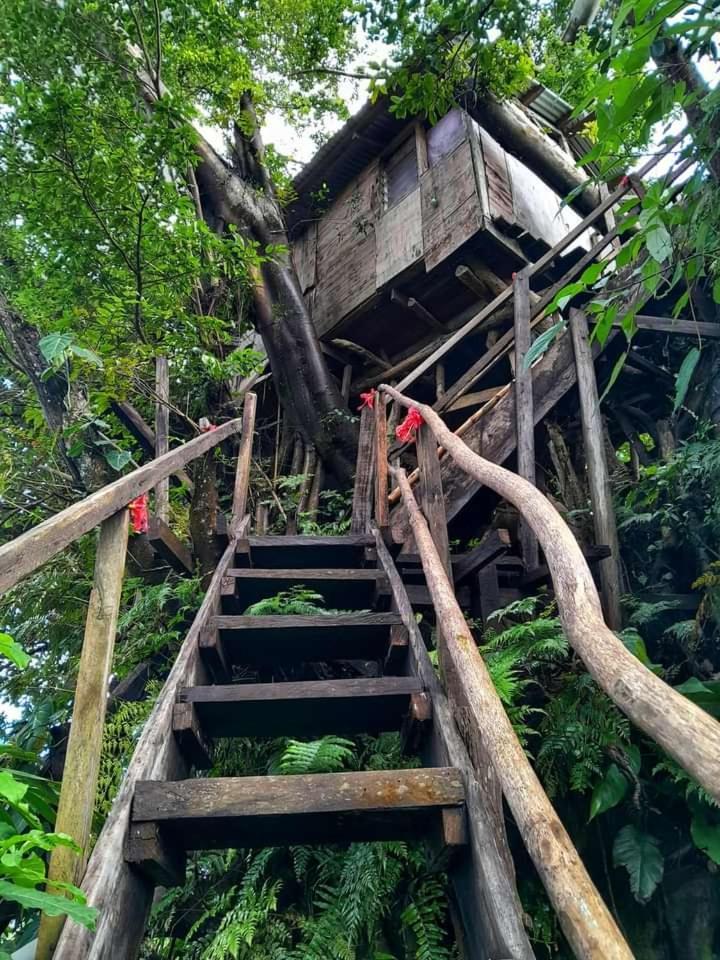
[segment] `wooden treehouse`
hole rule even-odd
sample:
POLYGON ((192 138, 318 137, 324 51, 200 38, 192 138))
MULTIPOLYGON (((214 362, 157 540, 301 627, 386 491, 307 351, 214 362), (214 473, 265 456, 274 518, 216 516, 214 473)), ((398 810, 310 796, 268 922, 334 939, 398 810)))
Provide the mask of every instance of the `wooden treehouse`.
MULTIPOLYGON (((297 179, 298 197, 288 214, 299 280, 326 352, 354 407, 361 392, 380 389, 362 408, 351 532, 332 537, 266 533, 266 510, 252 511, 251 458, 256 436, 256 394, 246 393, 243 416, 170 451, 162 415, 156 425, 153 460, 0 548, 0 588, 8 589, 88 531, 101 527, 57 828, 76 837, 82 856, 60 849, 51 860, 51 879, 79 881, 100 915, 95 932, 55 918, 42 919, 39 960, 127 960, 137 956, 155 887, 183 883, 186 853, 200 849, 425 837, 450 875, 460 949, 469 960, 532 960, 505 831, 505 802, 577 958, 627 960, 633 956, 543 790, 493 688, 462 610, 473 604, 484 619, 507 599, 551 580, 567 638, 588 671, 619 707, 716 798, 720 800, 720 725, 639 663, 611 630, 619 625, 619 565, 597 384, 605 357, 595 364, 581 302, 570 311, 568 327, 533 365, 523 359, 555 293, 596 260, 614 256, 622 240, 614 212, 626 195, 640 192, 658 157, 632 178, 607 186, 598 205, 583 215, 563 205, 559 194, 510 150, 506 135, 456 108, 434 125, 396 121, 381 102, 359 112, 297 179), (158 522, 149 530, 158 550, 175 563, 187 548, 166 527, 168 478, 222 445, 238 459, 231 512, 217 533, 224 546, 200 607, 138 743, 115 804, 92 852, 89 848, 91 818, 128 532, 128 503, 155 488, 158 522), (379 733, 399 730, 406 749, 422 757, 419 769, 285 776, 207 778, 214 739, 224 737, 379 733), (535 465, 548 454, 548 440, 535 427, 563 405, 573 413, 582 441, 592 508, 592 529, 580 543, 544 493, 535 465), (316 589, 344 612, 325 616, 246 616, 247 605, 297 584, 316 589), (416 435, 396 443, 393 429, 409 407, 421 415, 416 435), (436 625, 440 671, 435 670, 416 613, 436 625), (470 550, 450 551, 450 536, 479 541, 470 550), (353 677, 338 667, 355 663, 353 677)), ((511 109, 557 150, 573 144, 561 101, 538 89, 511 109)), ((687 321, 668 321, 655 303, 637 321, 643 332, 627 358, 630 369, 643 370, 642 336, 718 333, 687 321)), ((158 396, 167 396, 166 370, 160 362, 158 396)), ((642 426, 631 419, 624 427, 631 442, 642 426)), ((266 380, 260 411, 275 402, 266 380)), ((683 165, 665 176, 672 185, 683 165)), ((134 412, 118 411, 132 425, 134 412)))

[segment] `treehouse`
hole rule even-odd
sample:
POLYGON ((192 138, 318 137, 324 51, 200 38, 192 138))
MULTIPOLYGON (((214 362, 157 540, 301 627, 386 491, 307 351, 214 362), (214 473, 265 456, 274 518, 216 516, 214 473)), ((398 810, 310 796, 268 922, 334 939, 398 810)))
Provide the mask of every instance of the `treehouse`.
MULTIPOLYGON (((561 240, 581 219, 527 162, 523 162, 502 146, 502 133, 488 123, 482 127, 466 110, 453 108, 435 124, 395 118, 384 99, 364 107, 320 151, 294 182, 298 196, 288 213, 293 256, 302 290, 317 330, 330 355, 372 368, 374 361, 407 369, 417 351, 463 323, 510 283, 513 274, 561 240)), ((527 108, 521 102, 507 106, 551 148, 558 150, 553 136, 567 149, 564 133, 552 123, 570 114, 568 105, 544 89, 527 108)), ((591 231, 586 231, 565 251, 564 260, 576 258, 591 245, 591 231)), ((466 343, 466 356, 475 356, 479 345, 474 337, 466 343)))

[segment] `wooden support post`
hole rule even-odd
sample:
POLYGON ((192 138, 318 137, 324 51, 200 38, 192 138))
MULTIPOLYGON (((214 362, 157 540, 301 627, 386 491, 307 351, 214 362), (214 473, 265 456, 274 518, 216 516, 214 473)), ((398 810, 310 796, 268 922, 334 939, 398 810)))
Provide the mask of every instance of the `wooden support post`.
POLYGON ((357 460, 352 507, 351 534, 363 534, 369 532, 372 518, 373 482, 375 455, 375 415, 373 409, 365 405, 361 410, 357 460))
POLYGON ((584 312, 573 308, 570 312, 570 327, 575 357, 580 404, 580 412, 596 543, 609 545, 612 554, 598 563, 603 604, 607 624, 613 629, 618 630, 622 628, 621 597, 621 584, 617 527, 604 445, 604 434, 587 321, 584 312))
POLYGON ((429 328, 442 333, 445 332, 445 328, 441 322, 419 301, 415 298, 411 297, 407 301, 407 307, 417 316, 424 321, 429 328))
MULTIPOLYGON (((169 378, 169 366, 167 357, 158 356, 156 360, 156 378, 155 441, 155 458, 159 457, 167 453, 169 449, 169 408, 168 404, 170 395, 169 378)), ((169 478, 163 478, 155 488, 155 516, 165 524, 169 523, 169 478)))
POLYGON ((341 394, 346 402, 349 401, 352 377, 352 364, 346 364, 343 368, 341 387, 341 394))
MULTIPOLYGON (((532 370, 525 367, 525 357, 531 345, 529 273, 525 269, 516 274, 514 285, 515 398, 518 474, 535 485, 534 403, 533 397, 532 370)), ((538 565, 538 550, 537 541, 526 522, 521 517, 519 531, 523 559, 526 569, 532 569, 538 565)))
MULTIPOLYGON (((75 697, 65 765, 55 828, 56 832, 67 834, 75 840, 80 849, 79 855, 66 847, 57 847, 51 854, 48 871, 49 891, 57 883, 79 883, 86 865, 97 785, 108 691, 127 549, 129 514, 128 509, 123 509, 102 523, 100 530, 95 564, 94 581, 88 608, 84 638, 76 684, 75 697)), ((65 917, 53 917, 43 914, 41 918, 36 956, 37 960, 49 960, 61 933, 65 917)))
POLYGON ((445 386, 445 363, 439 362, 435 369, 436 399, 438 401, 444 396, 446 387, 445 386))
POLYGON ((386 401, 384 396, 377 394, 374 401, 375 423, 375 517, 378 528, 383 532, 387 530, 389 523, 388 485, 388 451, 386 401))
POLYGON ((238 526, 241 522, 247 510, 251 459, 257 401, 256 393, 249 392, 245 396, 243 409, 242 430, 238 453, 232 509, 231 526, 231 537, 235 535, 238 526))
POLYGON ((444 503, 437 442, 430 428, 423 424, 417 431, 416 445, 418 458, 420 503, 434 542, 448 577, 452 579, 447 520, 444 503))

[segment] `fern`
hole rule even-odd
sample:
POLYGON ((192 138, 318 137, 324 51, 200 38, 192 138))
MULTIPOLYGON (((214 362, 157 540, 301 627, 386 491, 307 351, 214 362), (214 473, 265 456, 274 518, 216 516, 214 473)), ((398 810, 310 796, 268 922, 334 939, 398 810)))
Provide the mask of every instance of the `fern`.
POLYGON ((336 736, 329 735, 313 741, 305 742, 289 739, 281 753, 270 762, 269 772, 290 775, 336 772, 345 768, 353 757, 354 745, 352 741, 336 736))
POLYGON ((328 614, 336 612, 324 608, 325 601, 322 595, 301 585, 292 586, 289 591, 282 591, 272 597, 265 598, 249 606, 245 611, 245 615, 252 616, 283 615, 309 615, 328 614))
POLYGON ((401 918, 405 928, 405 939, 410 941, 408 955, 415 960, 449 960, 455 954, 445 944, 445 937, 441 923, 446 907, 447 891, 443 882, 437 878, 428 878, 414 891, 410 902, 402 914, 401 918))

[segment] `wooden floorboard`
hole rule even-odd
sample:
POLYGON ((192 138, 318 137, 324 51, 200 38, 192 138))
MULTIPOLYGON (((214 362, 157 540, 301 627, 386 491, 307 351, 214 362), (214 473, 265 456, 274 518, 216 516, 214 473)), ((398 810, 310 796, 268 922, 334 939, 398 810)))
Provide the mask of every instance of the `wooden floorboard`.
POLYGON ((415 677, 382 677, 338 680, 222 685, 210 685, 180 689, 177 702, 193 704, 203 734, 213 737, 242 736, 278 736, 311 737, 332 734, 344 735, 399 730, 409 711, 412 694, 422 693, 422 683, 415 677))
POLYGON ((346 659, 383 659, 389 648, 390 627, 401 624, 401 618, 395 613, 352 613, 329 616, 262 616, 258 617, 222 615, 213 618, 209 627, 219 630, 225 658, 229 664, 257 666, 346 659))
POLYGON ((234 568, 228 571, 228 576, 235 579, 235 589, 232 596, 224 598, 223 611, 229 613, 240 613, 259 600, 275 596, 279 592, 302 586, 321 595, 328 609, 359 609, 372 607, 376 597, 376 589, 385 582, 384 575, 375 568, 253 568, 234 568))
POLYGON ((370 535, 351 535, 331 537, 297 535, 293 536, 267 536, 250 536, 247 542, 253 566, 260 567, 288 568, 293 567, 352 567, 361 565, 365 549, 373 546, 374 542, 370 535))
POLYGON ((462 779, 452 767, 412 770, 355 772, 301 776, 194 779, 171 782, 143 781, 136 786, 132 815, 133 823, 152 822, 160 825, 166 837, 186 850, 278 845, 418 838, 439 825, 444 810, 461 809, 464 797, 462 779))

